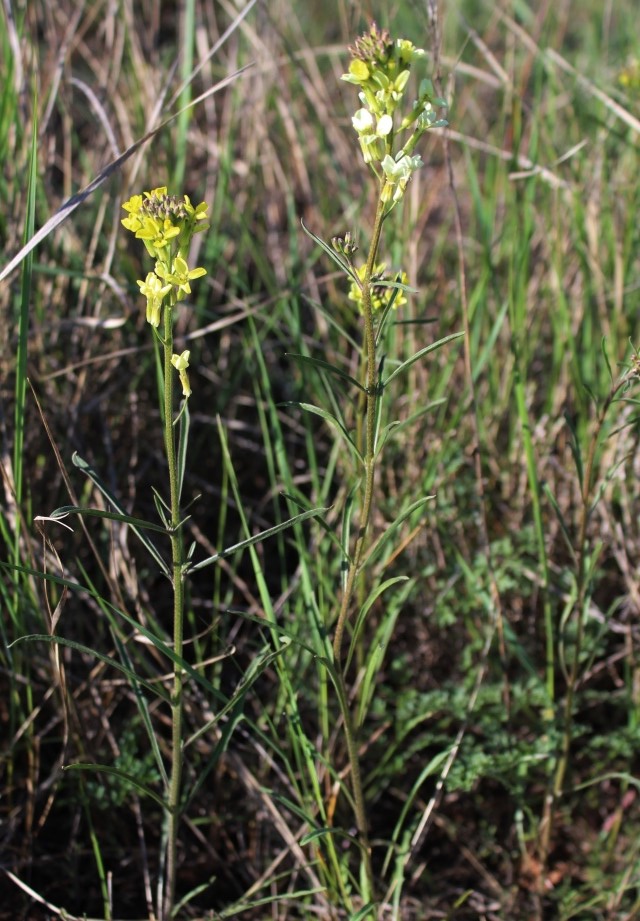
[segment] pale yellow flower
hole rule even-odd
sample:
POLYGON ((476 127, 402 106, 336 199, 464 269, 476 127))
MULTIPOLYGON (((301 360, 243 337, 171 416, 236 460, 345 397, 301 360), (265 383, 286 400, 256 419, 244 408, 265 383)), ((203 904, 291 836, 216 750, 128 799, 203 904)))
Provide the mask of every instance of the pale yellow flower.
POLYGON ((171 362, 174 367, 179 372, 179 376, 182 387, 183 396, 187 398, 191 395, 191 389, 187 373, 186 374, 189 364, 190 350, 184 350, 180 355, 174 354, 172 355, 171 362))
POLYGON ((153 327, 157 328, 160 324, 162 303, 165 297, 171 290, 171 285, 167 284, 163 285, 161 280, 154 272, 148 273, 144 282, 139 280, 137 282, 143 295, 147 298, 146 319, 153 327))

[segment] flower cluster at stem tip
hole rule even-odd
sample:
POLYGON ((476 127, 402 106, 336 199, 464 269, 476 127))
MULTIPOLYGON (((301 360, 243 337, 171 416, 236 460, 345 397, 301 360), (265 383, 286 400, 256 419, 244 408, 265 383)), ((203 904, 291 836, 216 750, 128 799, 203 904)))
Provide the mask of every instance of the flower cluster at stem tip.
POLYGON ((446 101, 436 96, 432 82, 425 78, 420 83, 417 97, 410 107, 403 104, 407 89, 412 64, 426 57, 426 52, 404 39, 392 40, 387 30, 380 30, 374 22, 369 30, 349 48, 352 58, 348 73, 342 75, 342 80, 360 87, 359 98, 362 104, 351 120, 357 133, 365 163, 370 165, 383 182, 381 195, 383 202, 397 203, 403 196, 411 176, 422 164, 421 157, 412 153, 421 136, 431 128, 447 126, 446 119, 439 117, 437 108, 446 108, 446 101))
MULTIPOLYGON (((192 238, 195 234, 208 228, 207 217, 208 206, 204 202, 194 207, 187 195, 180 197, 167 194, 167 187, 159 187, 143 194, 134 195, 121 206, 129 214, 121 221, 124 227, 134 233, 135 237, 142 240, 149 255, 156 260, 154 270, 148 273, 144 281, 138 280, 141 293, 147 298, 146 319, 155 330, 160 326, 163 308, 171 308, 191 292, 190 282, 206 274, 206 270, 201 267, 190 269, 187 261, 192 238)), ((184 350, 181 355, 174 354, 170 360, 179 374, 184 396, 188 397, 191 392, 186 371, 189 365, 189 350, 184 350)))

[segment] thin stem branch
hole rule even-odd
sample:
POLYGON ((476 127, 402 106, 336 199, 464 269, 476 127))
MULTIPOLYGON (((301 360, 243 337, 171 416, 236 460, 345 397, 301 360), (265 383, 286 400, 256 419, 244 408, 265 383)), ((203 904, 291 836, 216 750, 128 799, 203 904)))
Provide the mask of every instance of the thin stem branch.
POLYGON ((630 373, 624 375, 612 388, 597 416, 595 429, 592 436, 582 478, 581 491, 582 504, 576 552, 577 563, 576 580, 576 598, 574 609, 577 625, 571 668, 567 678, 567 688, 563 710, 563 724, 560 751, 556 764, 551 786, 546 796, 540 825, 538 855, 541 867, 540 886, 544 884, 553 828, 553 812, 556 801, 563 795, 566 775, 569 766, 572 736, 574 703, 579 676, 580 662, 584 637, 585 607, 589 585, 587 574, 588 549, 587 544, 587 532, 590 516, 593 509, 594 473, 596 454, 606 417, 618 394, 627 386, 634 375, 630 373))

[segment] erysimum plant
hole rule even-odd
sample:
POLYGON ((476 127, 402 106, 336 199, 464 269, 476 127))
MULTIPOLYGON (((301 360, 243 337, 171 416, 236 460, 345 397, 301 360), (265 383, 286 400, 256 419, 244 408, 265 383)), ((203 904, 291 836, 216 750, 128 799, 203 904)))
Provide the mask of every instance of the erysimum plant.
MULTIPOLYGON (((348 297, 362 318, 362 350, 359 379, 351 381, 358 387, 360 405, 354 432, 346 433, 353 453, 358 459, 357 483, 349 493, 358 495, 357 511, 346 510, 341 541, 344 554, 342 591, 333 623, 331 661, 325 661, 334 685, 343 723, 348 760, 352 807, 357 828, 357 852, 360 856, 360 905, 354 918, 374 918, 380 890, 373 873, 367 816, 359 758, 359 735, 366 708, 358 698, 358 689, 348 690, 347 680, 363 620, 374 598, 385 589, 372 587, 368 597, 364 589, 364 577, 370 549, 369 532, 375 500, 376 469, 386 435, 381 430, 381 403, 387 384, 422 356, 452 338, 427 346, 397 367, 385 380, 378 351, 390 312, 407 303, 408 277, 401 269, 392 272, 380 258, 385 220, 401 203, 413 175, 424 163, 415 150, 425 132, 448 124, 438 112, 446 106, 428 79, 421 80, 415 97, 409 92, 413 66, 424 62, 426 52, 407 40, 394 38, 375 24, 350 47, 351 62, 342 79, 358 88, 359 107, 351 118, 365 165, 370 170, 376 211, 365 261, 356 261, 355 233, 333 238, 330 245, 311 235, 343 270, 349 281, 348 297), (358 517, 355 529, 349 524, 352 513, 358 517), (354 530, 356 535, 351 547, 348 535, 354 530)), ((343 897, 350 885, 342 885, 343 897)))
POLYGON ((167 847, 164 916, 170 917, 175 898, 177 859, 177 837, 180 807, 182 759, 183 672, 179 661, 183 656, 185 558, 181 524, 180 493, 181 480, 176 449, 174 397, 174 384, 177 371, 185 403, 192 393, 187 371, 189 365, 189 349, 177 355, 173 350, 173 325, 176 305, 191 292, 190 282, 205 275, 207 271, 201 267, 190 268, 188 264, 189 249, 194 234, 207 228, 207 204, 202 203, 194 207, 186 195, 182 198, 167 194, 167 187, 161 187, 132 197, 122 205, 128 215, 121 224, 143 242, 149 256, 155 260, 155 266, 138 285, 146 300, 146 317, 161 345, 164 358, 163 365, 163 411, 164 439, 169 479, 169 508, 158 505, 171 539, 173 604, 173 648, 175 655, 171 701, 172 721, 171 761, 167 807, 167 847))
MULTIPOLYGON (((185 596, 189 574, 212 565, 306 519, 324 513, 327 509, 311 509, 195 562, 192 548, 185 553, 183 528, 186 517, 181 506, 181 491, 185 473, 189 416, 187 406, 191 394, 189 350, 175 351, 173 330, 177 307, 191 292, 191 284, 206 274, 204 267, 191 267, 189 252, 194 235, 208 228, 206 203, 193 206, 188 196, 169 195, 166 186, 132 196, 124 205, 123 226, 141 241, 153 266, 137 284, 146 302, 146 319, 161 353, 160 372, 161 386, 160 403, 168 476, 168 497, 154 496, 161 523, 145 521, 127 514, 113 491, 107 488, 91 465, 74 453, 74 464, 90 478, 108 503, 108 510, 69 506, 54 510, 47 520, 59 521, 71 515, 109 519, 127 526, 147 550, 170 585, 172 596, 172 643, 168 642, 161 628, 147 626, 101 596, 90 583, 88 588, 64 579, 56 579, 68 588, 79 588, 92 595, 108 619, 120 661, 64 637, 32 635, 20 640, 45 640, 73 647, 121 671, 134 686, 136 702, 146 730, 161 785, 160 794, 136 775, 117 766, 77 761, 67 767, 110 774, 127 789, 146 796, 161 806, 164 818, 161 841, 156 906, 149 905, 150 916, 166 921, 178 914, 179 908, 200 891, 199 886, 177 904, 178 834, 187 801, 196 794, 201 778, 194 779, 188 791, 183 783, 184 757, 191 744, 216 727, 225 714, 241 707, 247 690, 286 646, 281 641, 275 651, 259 656, 231 696, 224 695, 184 656, 185 596), (161 660, 170 660, 169 689, 165 689, 165 680, 151 681, 134 666, 120 629, 122 621, 155 648, 161 660), (194 733, 185 739, 185 695, 199 686, 220 708, 194 733), (163 705, 168 705, 171 713, 171 738, 161 750, 152 716, 143 690, 163 705), (147 532, 169 538, 172 558, 168 562, 147 532), (181 389, 182 402, 178 407, 177 384, 181 389)), ((112 917, 110 896, 97 843, 94 839, 107 920, 112 917)), ((231 732, 230 726, 223 743, 215 746, 207 770, 224 749, 231 732)), ((225 462, 232 468, 221 423, 219 428, 225 462)))
POLYGON ((384 221, 403 197, 412 174, 422 166, 421 157, 412 153, 422 135, 429 129, 448 124, 436 112, 447 104, 435 95, 432 82, 426 78, 421 81, 417 98, 407 100, 411 65, 425 58, 425 52, 406 39, 394 40, 375 24, 350 47, 352 58, 348 71, 341 79, 358 87, 361 106, 352 118, 365 162, 371 169, 376 179, 377 208, 366 263, 356 268, 352 259, 355 248, 350 238, 332 240, 334 250, 342 257, 352 283, 349 297, 356 302, 363 317, 364 331, 364 393, 366 401, 366 429, 362 448, 365 475, 360 529, 335 630, 333 647, 336 660, 340 662, 343 637, 356 577, 359 570, 373 501, 376 437, 376 402, 379 396, 377 375, 375 312, 382 306, 399 306, 406 302, 406 276, 402 271, 393 276, 386 273, 386 266, 377 262, 384 221))

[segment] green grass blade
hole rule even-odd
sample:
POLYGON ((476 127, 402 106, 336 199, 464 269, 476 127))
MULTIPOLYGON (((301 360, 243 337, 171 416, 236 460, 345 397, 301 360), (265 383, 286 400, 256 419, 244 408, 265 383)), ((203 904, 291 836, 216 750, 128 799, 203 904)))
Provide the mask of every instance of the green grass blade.
MULTIPOLYGON (((18 316, 18 338, 16 358, 16 370, 14 420, 15 429, 13 451, 13 473, 16 506, 21 507, 23 499, 23 462, 28 349, 28 344, 33 268, 33 258, 30 254, 25 260, 22 270, 18 316)), ((26 210, 23 239, 25 243, 34 235, 37 174, 37 120, 34 114, 29 161, 26 210)), ((14 562, 18 563, 20 559, 19 527, 16 527, 13 555, 14 562)), ((35 99, 33 107, 35 113, 35 99)))

